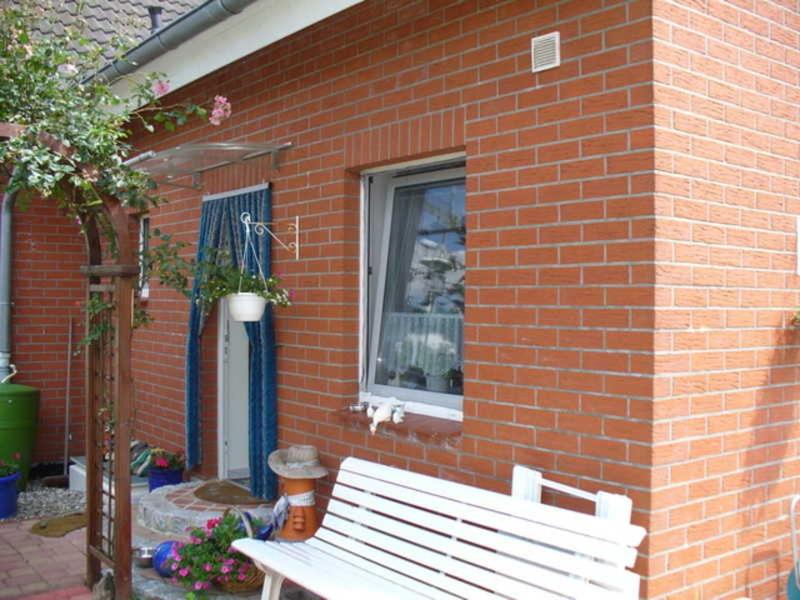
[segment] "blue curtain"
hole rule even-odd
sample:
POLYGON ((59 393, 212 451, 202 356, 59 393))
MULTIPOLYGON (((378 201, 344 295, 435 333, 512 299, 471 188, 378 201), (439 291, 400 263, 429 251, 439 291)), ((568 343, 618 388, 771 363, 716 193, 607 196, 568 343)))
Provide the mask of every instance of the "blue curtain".
MULTIPOLYGON (((271 310, 268 306, 262 321, 244 324, 250 342, 249 363, 249 458, 251 493, 256 496, 272 500, 277 494, 277 479, 267 465, 266 456, 277 448, 277 415, 275 342, 271 310)), ((240 218, 242 212, 249 212, 254 221, 271 221, 271 188, 265 188, 204 202, 202 209, 196 260, 200 263, 204 258, 206 248, 226 249, 237 266, 244 255, 245 230, 240 218)), ((186 410, 186 445, 187 465, 192 468, 202 461, 200 426, 200 352, 202 332, 205 324, 204 309, 199 292, 199 281, 195 281, 192 293, 187 341, 185 398, 186 410)), ((269 277, 270 261, 269 236, 253 236, 254 245, 265 274, 269 277)), ((252 272, 258 272, 252 252, 248 252, 244 268, 252 272)))

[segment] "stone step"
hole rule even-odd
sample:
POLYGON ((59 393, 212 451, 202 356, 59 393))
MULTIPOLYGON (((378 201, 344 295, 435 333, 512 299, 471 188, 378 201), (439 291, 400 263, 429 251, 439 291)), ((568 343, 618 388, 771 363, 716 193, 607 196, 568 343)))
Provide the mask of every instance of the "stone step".
MULTIPOLYGON (((164 534, 175 534, 181 537, 185 537, 189 528, 204 527, 208 520, 222 515, 231 506, 213 503, 195 497, 192 492, 204 482, 194 481, 173 486, 165 486, 138 497, 136 516, 138 524, 153 531, 164 534)), ((238 508, 266 522, 270 522, 272 513, 272 503, 265 502, 262 506, 239 506, 238 508)))

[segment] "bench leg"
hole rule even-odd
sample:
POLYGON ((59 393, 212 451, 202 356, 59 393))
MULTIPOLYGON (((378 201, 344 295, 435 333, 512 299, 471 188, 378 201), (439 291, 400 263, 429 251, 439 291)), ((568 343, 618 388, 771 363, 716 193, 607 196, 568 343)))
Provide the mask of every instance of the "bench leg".
POLYGON ((284 577, 285 576, 275 573, 265 572, 265 577, 261 596, 261 600, 279 600, 280 592, 284 577))

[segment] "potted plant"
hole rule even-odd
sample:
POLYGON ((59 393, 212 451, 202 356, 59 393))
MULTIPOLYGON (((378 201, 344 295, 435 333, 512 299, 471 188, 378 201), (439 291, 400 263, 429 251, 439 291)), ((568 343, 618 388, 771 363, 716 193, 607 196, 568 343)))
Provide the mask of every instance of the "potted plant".
POLYGON ((153 448, 150 452, 150 457, 148 475, 148 487, 151 492, 160 487, 168 485, 176 485, 182 483, 183 479, 183 472, 185 464, 185 459, 182 453, 173 453, 161 448, 153 448))
POLYGON ((256 519, 250 519, 247 513, 228 512, 224 515, 207 521, 205 528, 191 528, 189 542, 178 542, 172 549, 170 557, 166 562, 167 569, 172 573, 171 581, 191 590, 186 598, 196 598, 214 586, 230 593, 257 590, 263 583, 263 575, 247 557, 231 549, 232 542, 243 537, 253 537, 253 529, 258 530, 264 527, 264 523, 256 519))
POLYGON ((463 372, 460 366, 456 366, 447 370, 443 376, 447 381, 448 389, 451 393, 458 394, 463 394, 463 381, 464 377, 463 372))
POLYGON ((212 249, 208 249, 204 260, 200 263, 197 274, 200 279, 200 293, 205 310, 209 311, 219 299, 224 297, 228 299, 228 308, 233 319, 237 321, 250 322, 260 320, 268 303, 278 306, 290 306, 289 291, 280 286, 280 279, 275 276, 266 277, 259 273, 246 272, 243 267, 235 267, 226 252, 212 249))
POLYGON ((20 476, 20 468, 19 461, 21 458, 21 453, 15 453, 12 461, 6 461, 0 458, 0 519, 8 518, 16 514, 17 508, 17 481, 20 476))
POLYGON ((445 393, 449 392, 449 381, 447 377, 448 372, 447 371, 441 374, 426 374, 426 386, 428 391, 440 393, 445 393))

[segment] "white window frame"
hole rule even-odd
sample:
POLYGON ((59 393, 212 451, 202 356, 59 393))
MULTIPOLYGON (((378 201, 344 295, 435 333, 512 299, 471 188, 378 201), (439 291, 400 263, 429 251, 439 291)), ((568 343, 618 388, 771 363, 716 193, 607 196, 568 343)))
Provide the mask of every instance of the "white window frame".
POLYGON ((448 156, 402 164, 362 173, 361 212, 360 301, 359 321, 360 327, 359 359, 360 369, 360 400, 372 403, 389 402, 401 402, 407 412, 459 421, 463 420, 463 396, 377 384, 374 381, 377 356, 374 351, 367 357, 367 341, 373 350, 379 346, 386 273, 395 192, 398 187, 458 179, 466 179, 464 166, 448 168, 445 164, 441 168, 418 174, 392 176, 406 169, 417 167, 434 167, 439 163, 464 158, 462 153, 448 156), (369 246, 370 241, 368 204, 370 191, 370 176, 381 176, 391 178, 385 189, 384 223, 378 261, 373 261, 374 276, 378 277, 375 293, 375 315, 373 324, 369 323, 369 246))
POLYGON ((138 280, 139 296, 142 299, 148 299, 150 290, 149 281, 149 273, 145 273, 145 268, 143 256, 144 252, 149 249, 150 241, 150 216, 142 216, 139 221, 139 234, 138 238, 139 252, 139 267, 140 271, 138 280))

